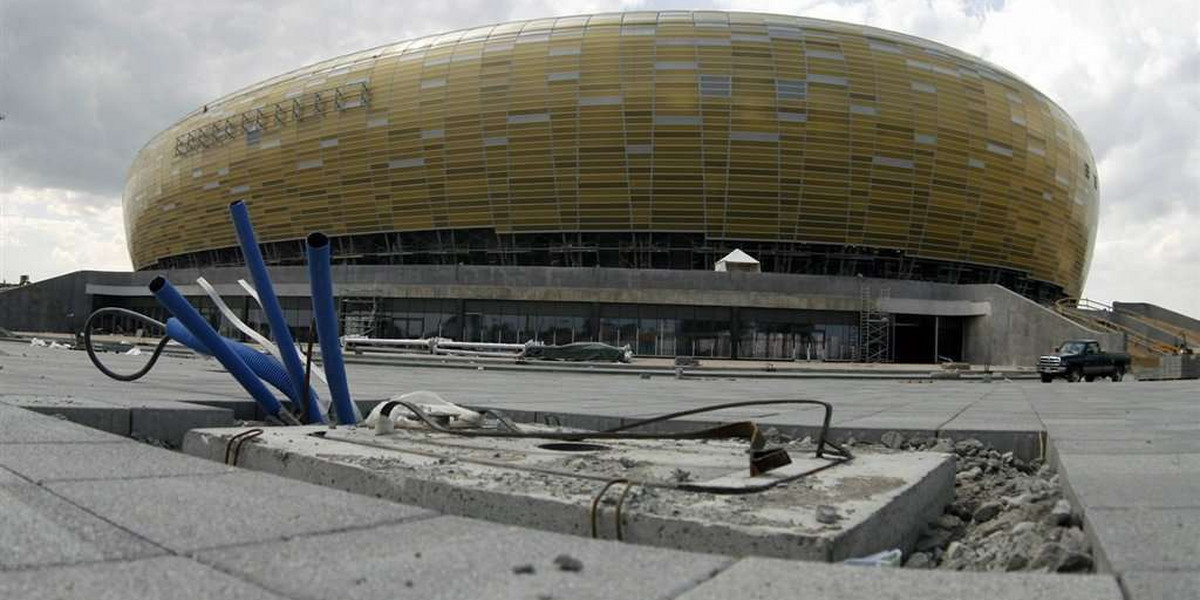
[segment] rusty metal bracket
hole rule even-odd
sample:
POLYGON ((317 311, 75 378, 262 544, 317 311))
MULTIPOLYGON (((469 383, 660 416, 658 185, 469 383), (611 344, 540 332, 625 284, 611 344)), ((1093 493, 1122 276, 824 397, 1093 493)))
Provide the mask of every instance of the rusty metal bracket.
POLYGON ((264 430, 260 428, 253 428, 233 436, 227 441, 225 453, 224 463, 231 466, 236 466, 240 453, 243 444, 263 434, 264 430))

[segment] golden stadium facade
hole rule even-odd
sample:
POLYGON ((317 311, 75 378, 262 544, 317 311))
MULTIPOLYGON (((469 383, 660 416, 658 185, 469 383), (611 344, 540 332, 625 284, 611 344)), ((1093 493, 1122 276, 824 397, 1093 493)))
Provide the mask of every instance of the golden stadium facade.
POLYGON ((892 277, 957 283, 997 282, 1037 298, 1079 294, 1087 272, 1098 215, 1098 178, 1090 149, 1069 116, 1041 93, 1001 68, 937 43, 869 27, 780 15, 710 12, 632 12, 514 22, 432 36, 336 58, 256 84, 198 109, 155 137, 140 151, 129 173, 123 202, 130 255, 137 269, 235 264, 239 259, 226 205, 237 198, 247 200, 269 261, 299 264, 303 236, 318 229, 335 238, 335 260, 352 263, 539 265, 706 269, 736 246, 759 258, 765 271, 892 277))

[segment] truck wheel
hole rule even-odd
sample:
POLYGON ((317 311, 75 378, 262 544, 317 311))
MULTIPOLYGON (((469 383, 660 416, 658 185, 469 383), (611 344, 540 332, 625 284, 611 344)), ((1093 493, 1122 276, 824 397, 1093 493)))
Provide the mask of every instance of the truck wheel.
POLYGON ((1118 382, 1122 381, 1124 373, 1123 369, 1118 368, 1112 373, 1111 378, 1111 382, 1118 382))
POLYGON ((1068 371, 1066 377, 1067 381, 1073 383, 1079 382, 1082 379, 1082 375, 1079 369, 1073 368, 1068 371))
POLYGON ((1092 382, 1095 380, 1095 376, 1091 375, 1087 375, 1086 377, 1085 375, 1085 381, 1088 382, 1092 382))
POLYGON ((1053 376, 1048 374, 1041 374, 1040 378, 1043 383, 1051 383, 1053 380, 1053 376))

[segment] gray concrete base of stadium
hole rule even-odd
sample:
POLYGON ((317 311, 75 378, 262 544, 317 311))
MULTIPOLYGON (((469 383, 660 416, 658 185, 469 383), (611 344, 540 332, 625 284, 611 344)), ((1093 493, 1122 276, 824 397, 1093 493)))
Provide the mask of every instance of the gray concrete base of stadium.
MULTIPOLYGON (((913 364, 960 361, 981 365, 1030 365, 1065 339, 1091 338, 1109 349, 1125 349, 1122 334, 1090 330, 1006 288, 991 284, 959 285, 916 281, 791 274, 590 268, 451 266, 341 266, 334 266, 335 293, 339 298, 344 333, 389 338, 446 337, 462 341, 522 343, 533 339, 554 345, 585 340, 630 347, 636 356, 691 356, 699 358, 867 362, 866 327, 884 329, 874 359, 913 364)), ((158 272, 125 273, 84 271, 1 292, 0 326, 14 331, 77 332, 90 312, 102 306, 124 306, 165 321, 165 315, 145 286, 158 272)), ((203 275, 248 324, 265 330, 265 319, 236 281, 247 274, 240 268, 211 268, 201 271, 182 269, 164 273, 218 325, 218 311, 193 281, 203 275)), ((271 272, 289 322, 299 339, 306 339, 312 312, 304 267, 272 267, 271 272)), ((114 317, 100 323, 100 330, 133 334, 136 325, 114 317)))
MULTIPOLYGON (((379 435, 372 428, 268 428, 257 438, 227 443, 254 425, 255 405, 213 361, 168 355, 144 379, 128 384, 99 376, 82 352, 31 345, 27 339, 0 345, 0 598, 650 598, 671 599, 822 597, 850 600, 963 598, 1132 600, 1200 597, 1199 406, 1193 381, 1050 384, 1028 381, 903 381, 872 379, 686 378, 511 370, 467 370, 353 363, 347 366, 353 392, 364 412, 394 394, 425 389, 462 405, 498 408, 528 428, 539 422, 594 430, 734 399, 804 397, 832 405, 829 439, 852 449, 856 457, 763 496, 706 495, 690 502, 670 492, 614 487, 597 503, 594 494, 616 472, 737 487, 746 480, 723 472, 746 456, 734 441, 608 443, 613 449, 576 452, 520 444, 450 442, 437 453, 432 435, 407 430, 379 435), (947 505, 974 476, 951 465, 998 459, 966 457, 971 444, 1007 453, 1002 460, 1043 461, 1060 488, 1096 566, 1091 574, 869 568, 827 563, 892 546, 910 552, 915 534, 947 505), (914 452, 896 440, 939 440, 936 446, 914 452)), ((821 408, 778 405, 691 416, 673 427, 687 429, 749 419, 784 440, 797 470, 813 465, 812 442, 824 419, 821 408)), ((134 371, 147 357, 109 353, 102 357, 117 372, 134 371)), ((1024 500, 997 488, 993 510, 1015 511, 1024 500)), ((1021 521, 993 534, 1011 537, 1040 525, 1021 521)))

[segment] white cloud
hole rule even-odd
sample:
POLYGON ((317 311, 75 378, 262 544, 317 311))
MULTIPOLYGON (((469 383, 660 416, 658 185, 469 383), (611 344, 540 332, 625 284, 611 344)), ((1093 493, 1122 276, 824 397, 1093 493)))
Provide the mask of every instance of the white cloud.
POLYGON ((0 280, 15 281, 21 275, 29 275, 34 281, 81 269, 106 270, 130 270, 130 263, 127 252, 119 198, 85 198, 86 194, 72 191, 47 188, 35 189, 17 188, 8 192, 0 192, 0 204, 3 208, 3 215, 0 219, 0 280))
POLYGON ((0 124, 0 190, 15 206, 49 202, 20 223, 41 233, 12 232, 16 217, 5 219, 6 268, 0 276, 15 277, 14 255, 38 278, 75 269, 125 265, 120 217, 114 211, 126 169, 140 146, 157 132, 193 108, 239 88, 314 61, 410 37, 519 18, 628 9, 713 7, 800 15, 861 23, 932 39, 985 58, 1020 76, 1059 103, 1077 122, 1092 145, 1101 179, 1101 227, 1086 293, 1100 300, 1143 300, 1200 316, 1197 243, 1191 239, 1200 228, 1200 35, 1200 4, 1193 0, 1122 2, 1115 0, 881 0, 858 2, 831 0, 609 2, 570 0, 503 3, 485 0, 452 0, 419 4, 388 1, 260 3, 230 0, 179 3, 131 0, 115 11, 101 3, 78 2, 69 7, 32 0, 5 0, 0 9, 0 108, 9 117, 0 124))

